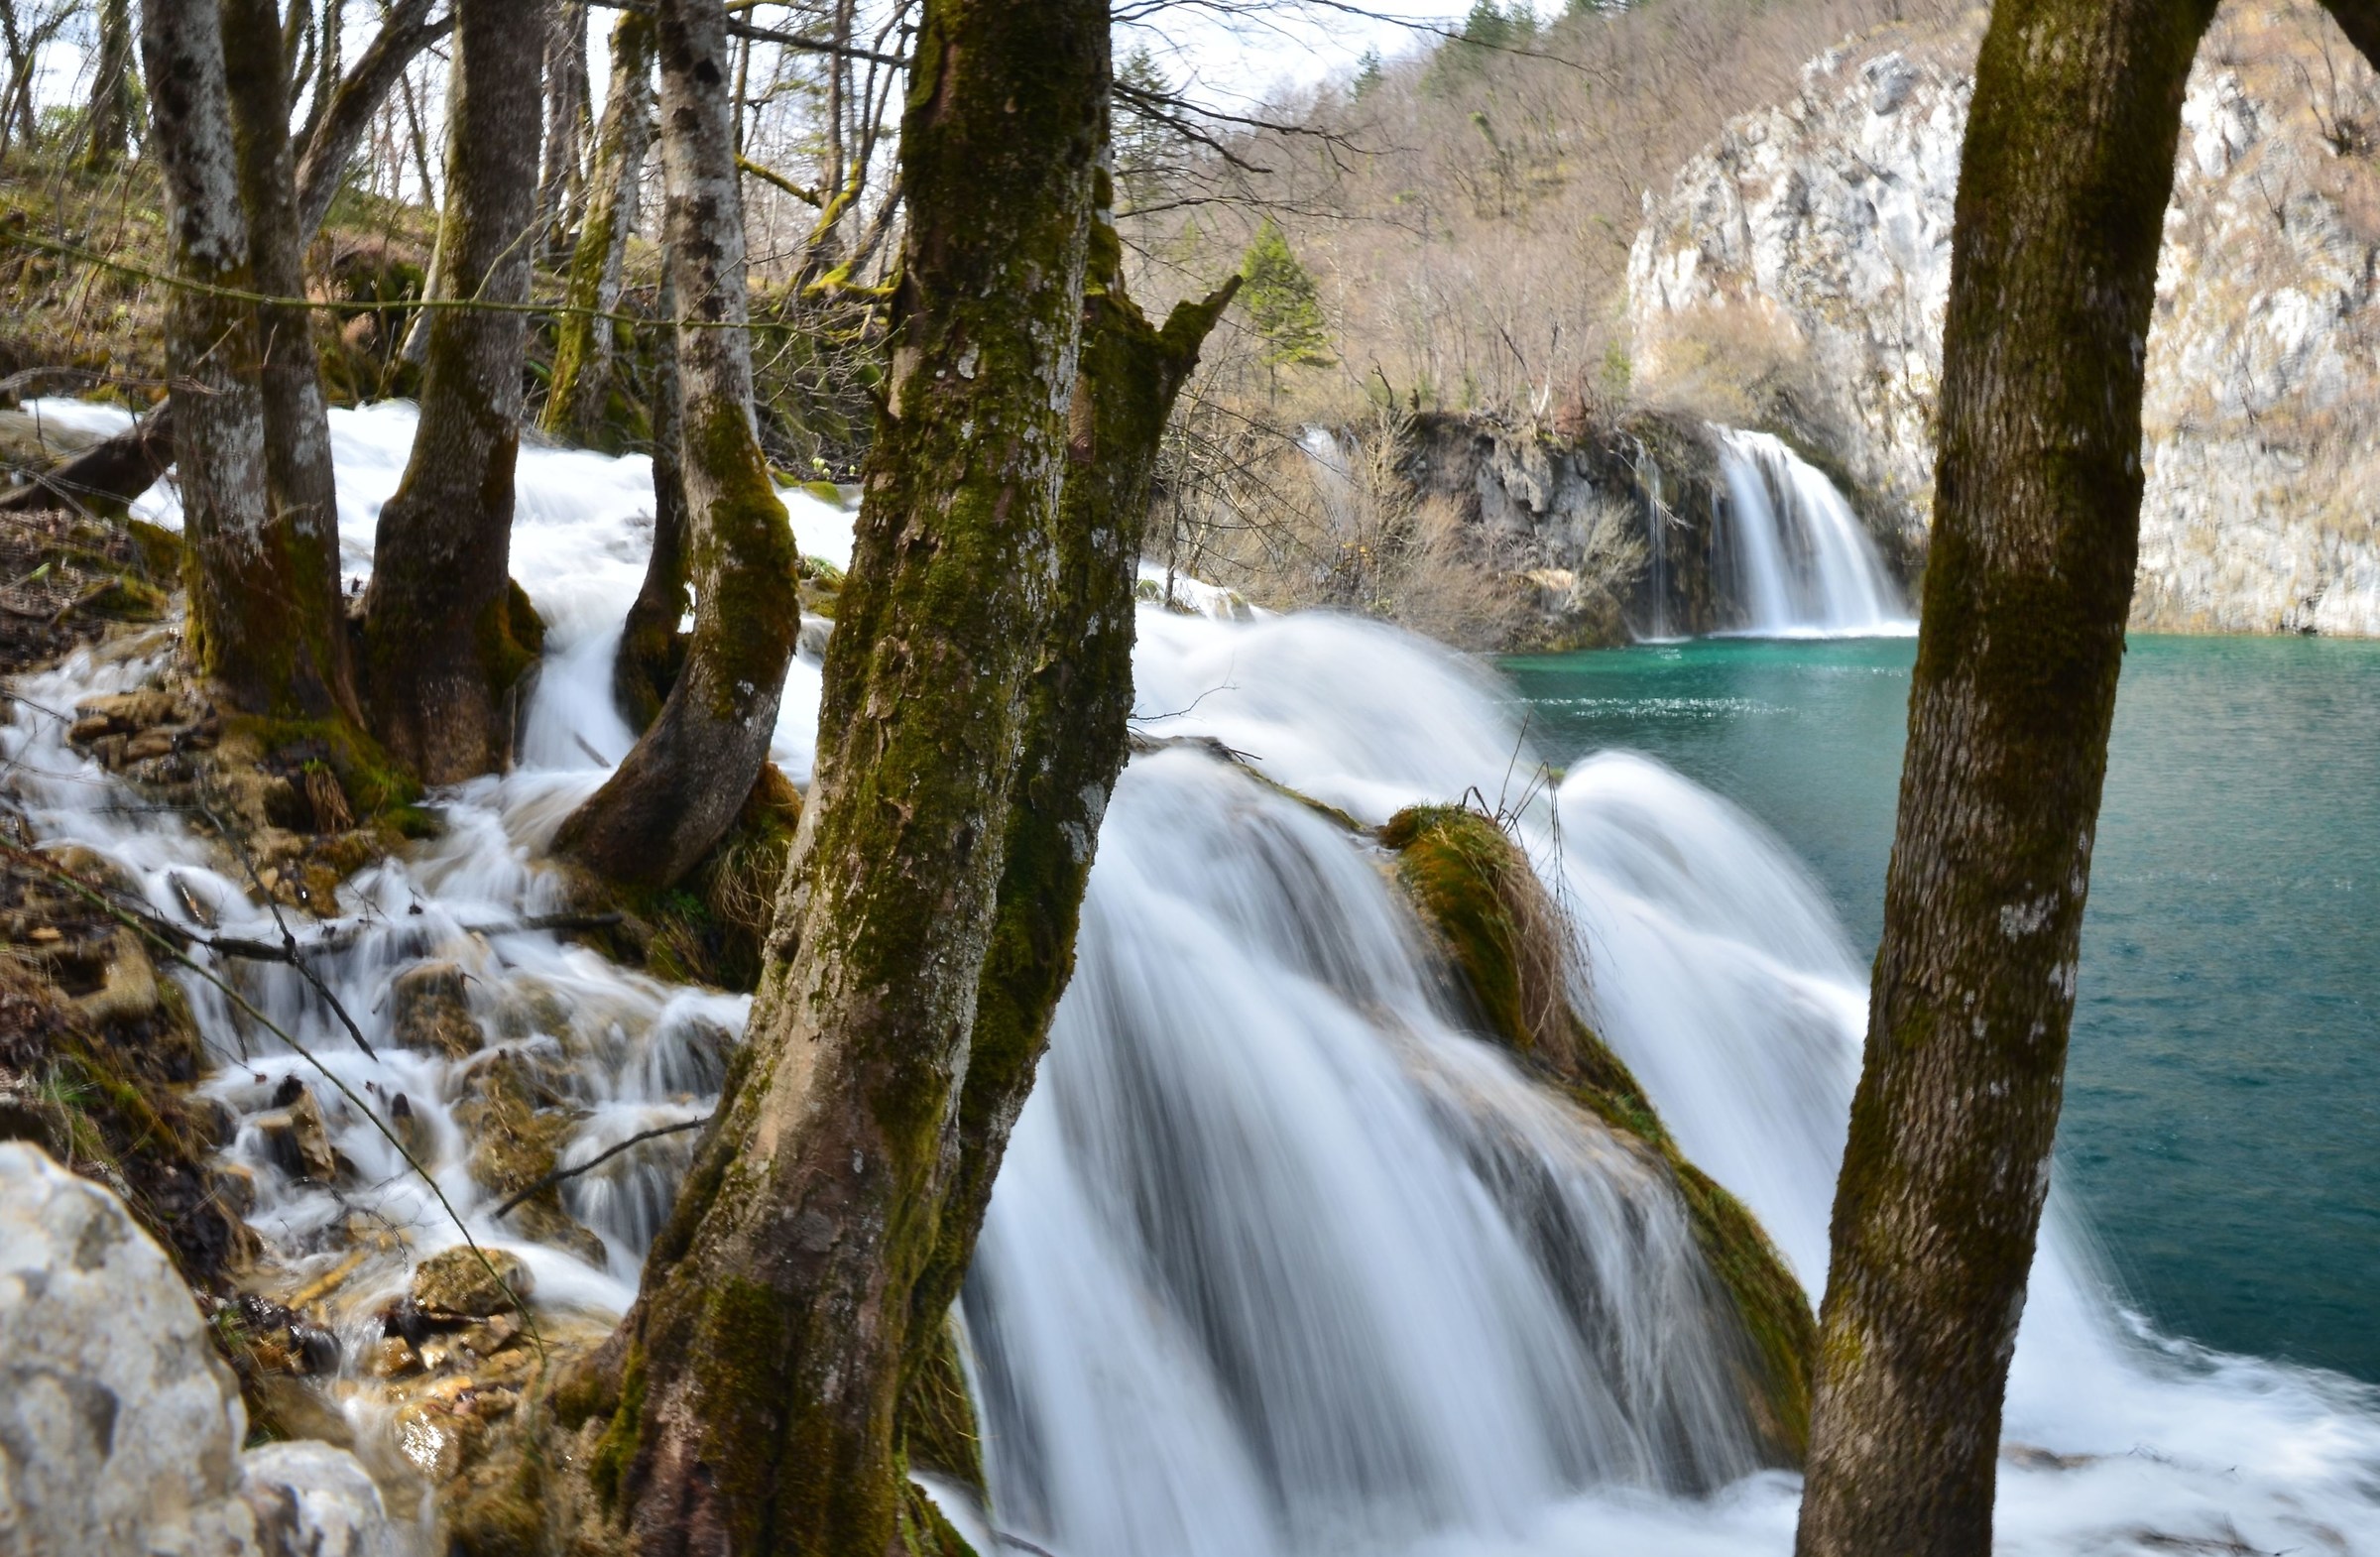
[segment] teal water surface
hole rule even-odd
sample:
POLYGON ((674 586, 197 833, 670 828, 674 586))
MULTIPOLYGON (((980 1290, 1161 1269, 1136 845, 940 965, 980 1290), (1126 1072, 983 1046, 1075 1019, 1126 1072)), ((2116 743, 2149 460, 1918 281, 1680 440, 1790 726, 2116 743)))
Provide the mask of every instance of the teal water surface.
MULTIPOLYGON (((2111 1258, 2126 1299, 2169 1335, 2380 1379, 2380 642, 2134 638, 2121 681, 2085 926, 2058 1168, 2111 1258)), ((1879 930, 1914 646, 1910 641, 1795 642, 1715 641, 1504 661, 1543 752, 1557 763, 1613 746, 1647 752, 1731 799, 1774 829, 1824 880, 1861 956, 1871 955, 1879 930)))

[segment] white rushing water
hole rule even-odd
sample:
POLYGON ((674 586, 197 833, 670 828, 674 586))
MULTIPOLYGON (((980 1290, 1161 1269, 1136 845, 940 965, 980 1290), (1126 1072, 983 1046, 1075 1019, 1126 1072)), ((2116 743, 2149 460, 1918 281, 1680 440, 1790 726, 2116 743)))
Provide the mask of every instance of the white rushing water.
POLYGON ((1719 585, 1742 616, 1732 630, 1748 636, 1779 637, 1907 635, 1915 632, 1914 621, 1869 535, 1834 483, 1771 433, 1712 426, 1726 495, 1712 560, 1719 585))
MULTIPOLYGON (((1109 811, 1085 908, 1078 967, 996 1193, 964 1303, 999 1528, 1064 1557, 1660 1552, 1778 1556, 1790 1549, 1797 1481, 1757 1465, 1713 1318, 1714 1289, 1673 1197, 1639 1157, 1463 1032, 1372 844, 1216 758, 1180 746, 1134 760, 1109 811)), ((607 695, 609 650, 642 563, 644 463, 525 449, 514 569, 553 627, 521 769, 443 794, 444 835, 356 878, 341 907, 362 933, 316 965, 378 1040, 390 976, 427 954, 463 962, 494 1052, 452 1063, 385 1044, 368 1060, 285 969, 241 967, 241 987, 381 1108, 402 1092, 426 1127, 438 1181, 482 1238, 524 1253, 548 1310, 618 1311, 683 1159, 683 1137, 638 1148, 573 1186, 566 1204, 603 1239, 600 1259, 531 1243, 490 1219, 455 1112, 485 1066, 524 1063, 580 1119, 565 1160, 707 1108, 743 999, 666 986, 541 932, 484 932, 549 904, 538 846, 627 742, 607 695)), ((1696 1161, 1744 1198, 1815 1291, 1864 1011, 1864 978, 1817 887, 1772 837, 1724 801, 1642 757, 1598 754, 1522 808, 1521 837, 1575 923, 1593 987, 1581 996, 1696 1161)), ((2132 1333, 2065 1212, 2055 1210, 2018 1349, 2001 1473, 2000 1549, 2014 1553, 2380 1552, 2380 1399, 2361 1385, 2132 1333)), ((1384 627, 1318 615, 1237 622, 1142 609, 1134 674, 1149 734, 1216 737, 1274 778, 1372 824, 1416 800, 1521 798, 1537 766, 1502 689, 1478 666, 1384 627)), ((221 860, 64 745, 48 708, 139 681, 162 649, 76 658, 22 684, 0 751, 42 836, 101 848, 167 915, 196 898, 234 934, 270 932, 221 860)), ((259 1172, 258 1224, 294 1261, 329 1264, 358 1206, 425 1254, 456 1239, 361 1116, 324 1097, 358 1182, 336 1194, 280 1179, 248 1127, 231 1150, 259 1172)), ((348 558, 368 560, 370 517, 404 459, 409 412, 336 413, 348 558)), ((192 989, 222 1066, 208 1086, 247 1119, 304 1064, 192 989)), ((349 1283, 349 1356, 406 1273, 390 1258, 349 1283)), ((799 514, 805 551, 848 544, 848 521, 820 503, 799 514)), ((805 774, 812 732, 780 727, 778 759, 805 774)), ((360 1432, 385 1432, 366 1388, 346 1405, 360 1432)))

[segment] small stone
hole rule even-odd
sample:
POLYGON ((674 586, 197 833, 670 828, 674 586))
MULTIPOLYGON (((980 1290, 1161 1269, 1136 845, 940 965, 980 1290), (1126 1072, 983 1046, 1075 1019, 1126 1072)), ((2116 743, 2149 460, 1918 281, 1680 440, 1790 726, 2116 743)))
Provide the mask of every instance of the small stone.
POLYGON ((122 761, 128 764, 165 756, 176 750, 178 734, 175 730, 161 726, 142 731, 130 738, 123 751, 122 761))
POLYGON ((441 1053, 457 1060, 485 1046, 485 1031, 469 1011, 463 970, 452 961, 434 960, 415 964, 396 975, 390 986, 391 1024, 395 1041, 402 1046, 441 1053))
POLYGON ((329 1140, 327 1129, 318 1106, 310 1093, 301 1091, 294 1105, 257 1117, 254 1123, 262 1137, 268 1158, 287 1175, 299 1180, 329 1184, 339 1175, 339 1159, 329 1140))
POLYGON ((470 1246, 457 1246, 427 1258, 416 1269, 411 1288, 412 1300, 430 1319, 480 1319, 517 1308, 516 1298, 527 1299, 534 1287, 528 1267, 515 1256, 499 1250, 474 1251, 470 1246))
POLYGON ((423 1371, 422 1360, 402 1336, 386 1335, 376 1342, 366 1358, 364 1366, 368 1376, 378 1378, 393 1378, 414 1376, 423 1371))

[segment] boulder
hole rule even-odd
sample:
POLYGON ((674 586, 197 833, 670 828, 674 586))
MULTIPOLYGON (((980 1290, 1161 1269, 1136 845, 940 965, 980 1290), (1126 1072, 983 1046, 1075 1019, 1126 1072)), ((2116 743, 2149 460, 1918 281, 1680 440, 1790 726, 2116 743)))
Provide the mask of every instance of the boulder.
POLYGON ((468 1246, 458 1246, 429 1257, 415 1270, 410 1299, 429 1320, 447 1322, 482 1319, 518 1308, 517 1299, 526 1300, 535 1286, 527 1266, 516 1256, 500 1250, 475 1250, 468 1246))
POLYGON ((0 1142, 0 1552, 138 1553, 148 1557, 397 1557, 399 1546, 369 1476, 353 1456, 321 1444, 281 1444, 245 1458, 239 1453, 247 1422, 233 1377, 214 1350, 204 1321, 166 1254, 105 1189, 65 1171, 33 1145, 0 1142))
POLYGON ((402 1046, 441 1053, 457 1059, 482 1049, 486 1034, 469 1010, 463 970, 452 961, 432 960, 415 964, 397 974, 390 985, 391 1021, 395 1041, 402 1046))
POLYGON ((327 1184, 339 1178, 344 1162, 331 1144, 322 1113, 310 1092, 300 1087, 295 1100, 283 1108, 257 1116, 253 1123, 261 1135, 267 1157, 286 1174, 299 1180, 327 1184))

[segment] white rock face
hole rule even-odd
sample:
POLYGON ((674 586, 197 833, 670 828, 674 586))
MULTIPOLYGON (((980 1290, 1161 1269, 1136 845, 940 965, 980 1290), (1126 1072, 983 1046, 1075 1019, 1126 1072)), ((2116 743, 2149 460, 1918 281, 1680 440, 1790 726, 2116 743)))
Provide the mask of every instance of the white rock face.
MULTIPOLYGON (((2148 358, 2143 453, 2146 475, 2135 626, 2176 630, 2380 634, 2380 84, 2319 9, 2293 0, 2265 13, 2225 13, 2192 73, 2148 358)), ((1796 100, 1740 118, 1648 208, 1630 257, 1631 318, 1639 369, 1648 380, 1779 357, 1808 367, 1841 446, 1834 451, 1875 505, 1918 532, 1930 518, 1935 415, 1958 171, 1977 36, 1972 30, 1828 54, 1809 63, 1796 100)))
POLYGON ((112 1194, 64 1170, 31 1144, 0 1142, 0 1553, 45 1557, 398 1557, 399 1549, 371 1479, 351 1454, 321 1444, 279 1445, 242 1457, 245 1419, 233 1378, 212 1348, 197 1308, 166 1257, 112 1194), (259 1508, 269 1515, 260 1539, 259 1508))

